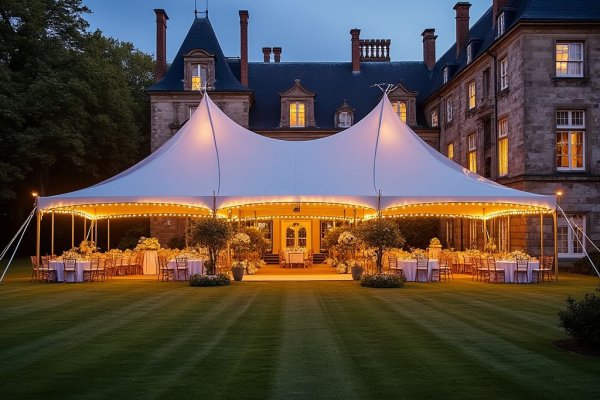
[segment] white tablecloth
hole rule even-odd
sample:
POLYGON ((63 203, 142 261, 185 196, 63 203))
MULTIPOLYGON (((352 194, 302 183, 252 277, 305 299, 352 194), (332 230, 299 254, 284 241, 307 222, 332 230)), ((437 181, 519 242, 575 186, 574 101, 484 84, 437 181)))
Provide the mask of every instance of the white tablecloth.
POLYGON ((157 250, 144 250, 143 269, 143 274, 148 275, 154 275, 158 274, 157 257, 157 250))
MULTIPOLYGON (((496 268, 505 270, 505 283, 516 283, 516 261, 512 260, 496 260, 496 268)), ((539 269, 539 261, 529 261, 528 265, 527 274, 527 282, 532 284, 533 280, 533 276, 532 269, 539 269)), ((522 278, 520 278, 519 282, 523 282, 522 278)))
MULTIPOLYGON (((398 267, 403 269, 404 276, 406 277, 407 281, 416 281, 416 272, 417 260, 397 260, 398 267)), ((439 269, 439 264, 438 260, 430 259, 428 265, 427 280, 431 280, 432 274, 432 269, 439 269)), ((419 273, 419 281, 425 281, 424 273, 419 273)))
POLYGON ((304 252, 288 252, 286 253, 287 257, 287 263, 291 265, 298 264, 302 264, 300 265, 304 266, 304 261, 305 257, 304 256, 304 252))
MULTIPOLYGON (((191 275, 198 274, 204 274, 205 272, 203 266, 203 260, 188 260, 187 264, 188 270, 188 279, 191 275)), ((173 260, 168 261, 167 267, 170 269, 173 269, 175 278, 177 280, 184 280, 184 275, 181 271, 178 276, 176 268, 176 262, 173 258, 173 260)))
MULTIPOLYGON (((89 269, 90 265, 90 261, 82 260, 77 260, 76 267, 76 273, 67 272, 66 277, 66 282, 83 282, 83 269, 89 269)), ((62 260, 51 260, 49 264, 50 269, 57 271, 56 272, 58 282, 62 282, 65 281, 64 269, 64 265, 62 260)))

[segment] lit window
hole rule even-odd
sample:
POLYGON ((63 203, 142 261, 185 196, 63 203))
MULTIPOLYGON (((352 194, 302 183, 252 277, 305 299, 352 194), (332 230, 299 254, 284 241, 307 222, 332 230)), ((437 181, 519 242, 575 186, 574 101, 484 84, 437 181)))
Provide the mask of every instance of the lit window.
POLYGON ((471 110, 475 108, 476 106, 476 89, 475 82, 473 81, 468 84, 468 109, 471 110))
POLYGON ((305 106, 304 102, 290 102, 290 127, 305 127, 305 106))
POLYGON ((345 111, 338 114, 338 127, 345 128, 350 127, 352 123, 352 118, 350 113, 345 111))
POLYGON ((443 70, 443 83, 446 84, 448 82, 449 78, 449 72, 448 67, 445 67, 443 70))
POLYGON ((468 64, 472 61, 473 57, 473 47, 471 42, 467 47, 467 64, 468 64))
POLYGON ((439 117, 437 109, 431 112, 431 126, 434 127, 438 127, 439 125, 439 117))
POLYGON ((453 105, 452 98, 450 98, 446 100, 446 120, 447 122, 451 122, 453 119, 453 105))
POLYGON ((508 121, 506 118, 500 120, 498 124, 498 176, 504 176, 508 175, 508 156, 509 152, 508 143, 508 121))
POLYGON ((575 256, 581 257, 583 255, 585 246, 584 236, 585 230, 585 216, 574 214, 567 214, 568 222, 563 216, 559 216, 558 221, 557 237, 558 241, 558 251, 559 255, 564 257, 575 256), (569 226, 569 222, 573 228, 572 230, 569 226))
POLYGON ((469 152, 468 157, 469 166, 469 170, 476 173, 477 171, 477 151, 475 134, 472 134, 468 136, 468 148, 469 152))
POLYGON ((508 88, 508 62, 507 58, 505 58, 500 61, 499 69, 500 77, 500 90, 504 90, 508 88))
POLYGON ((500 13, 497 19, 497 35, 498 37, 504 34, 505 32, 506 26, 506 22, 505 13, 503 12, 501 13, 500 13))
POLYGON ((407 103, 404 101, 396 101, 391 104, 395 113, 399 116, 402 121, 407 122, 407 103))
POLYGON ((559 110, 556 114, 557 136, 557 169, 562 171, 579 170, 583 170, 585 160, 584 156, 585 152, 585 111, 580 110, 574 111, 559 110))
POLYGON ((205 64, 192 64, 192 73, 191 90, 195 90, 197 91, 201 90, 206 87, 207 81, 207 72, 205 64))
POLYGON ((583 43, 572 43, 558 42, 556 45, 556 77, 583 77, 583 43))
POLYGON ((447 146, 447 157, 452 160, 454 159, 454 143, 449 143, 447 146))

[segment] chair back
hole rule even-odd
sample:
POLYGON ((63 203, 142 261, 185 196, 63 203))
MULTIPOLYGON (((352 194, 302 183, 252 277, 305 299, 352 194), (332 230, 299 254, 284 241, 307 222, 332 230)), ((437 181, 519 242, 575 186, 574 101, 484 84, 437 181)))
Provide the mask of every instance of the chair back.
POLYGON ((517 270, 522 270, 527 271, 529 260, 525 258, 517 258, 516 261, 516 266, 517 270))
POLYGON ((544 258, 543 267, 546 269, 553 269, 554 265, 554 256, 545 256, 544 258))
POLYGON ((390 269, 397 269, 398 265, 397 261, 397 257, 394 255, 388 255, 388 265, 390 269))
POLYGON ((416 260, 417 262, 417 268, 427 268, 428 266, 428 258, 423 256, 417 256, 416 260))
POLYGON ((496 265, 495 258, 493 257, 488 257, 486 258, 488 270, 492 271, 496 271, 496 265))
POLYGON ((63 265, 65 270, 75 270, 76 268, 77 260, 73 258, 64 258, 63 261, 63 265))
POLYGON ((90 261, 90 265, 89 269, 92 271, 96 271, 99 269, 100 259, 98 258, 91 258, 90 261))
POLYGON ((177 269, 187 269, 188 259, 187 257, 182 257, 177 256, 175 259, 177 269))
POLYGON ((31 256, 31 261, 33 269, 36 270, 39 268, 37 257, 38 256, 31 256))

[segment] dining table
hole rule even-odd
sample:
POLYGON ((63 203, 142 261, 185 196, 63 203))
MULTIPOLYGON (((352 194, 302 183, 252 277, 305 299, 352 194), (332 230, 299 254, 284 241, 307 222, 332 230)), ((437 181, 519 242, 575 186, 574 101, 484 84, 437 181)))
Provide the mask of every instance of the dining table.
POLYGON ((302 267, 304 267, 305 255, 306 254, 302 251, 288 251, 287 253, 286 251, 287 261, 287 265, 291 268, 295 266, 302 267))
MULTIPOLYGON (((504 270, 505 279, 505 283, 516 283, 516 270, 517 264, 516 260, 495 260, 496 268, 499 269, 504 270)), ((539 260, 529 260, 527 267, 527 283, 533 283, 533 269, 539 269, 539 260)))
MULTIPOLYGON (((417 259, 408 259, 404 260, 397 260, 398 268, 402 269, 405 277, 407 281, 417 281, 416 267, 417 267, 417 259)), ((439 268, 439 261, 436 259, 429 259, 428 263, 427 276, 427 281, 432 281, 432 271, 439 268)), ((419 281, 425 281, 423 275, 419 275, 419 281)))
POLYGON ((58 282, 84 282, 83 275, 84 275, 83 271, 90 268, 90 260, 76 259, 75 274, 68 272, 65 277, 64 266, 63 259, 58 259, 49 261, 49 269, 56 271, 56 278, 58 282))
MULTIPOLYGON (((187 259, 188 278, 195 274, 205 274, 203 260, 199 259, 187 259)), ((183 280, 186 278, 182 273, 178 274, 176 260, 172 259, 168 261, 167 266, 168 269, 172 269, 174 271, 173 275, 175 278, 175 280, 183 280)))

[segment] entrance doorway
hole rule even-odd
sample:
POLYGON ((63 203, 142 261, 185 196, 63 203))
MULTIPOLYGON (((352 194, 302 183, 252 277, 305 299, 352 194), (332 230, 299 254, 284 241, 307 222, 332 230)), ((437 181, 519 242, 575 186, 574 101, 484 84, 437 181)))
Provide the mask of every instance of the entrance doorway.
POLYGON ((306 248, 307 250, 311 248, 311 225, 309 220, 303 221, 283 221, 282 226, 282 232, 281 236, 282 240, 281 246, 283 250, 290 248, 306 248))

